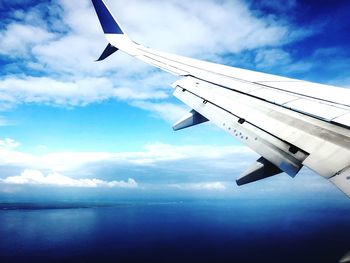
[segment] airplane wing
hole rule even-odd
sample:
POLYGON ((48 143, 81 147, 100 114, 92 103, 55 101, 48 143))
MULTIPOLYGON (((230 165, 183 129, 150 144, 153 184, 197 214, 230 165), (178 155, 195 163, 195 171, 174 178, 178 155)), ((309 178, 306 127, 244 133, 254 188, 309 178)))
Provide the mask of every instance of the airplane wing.
POLYGON ((173 126, 174 130, 183 129, 209 120, 244 144, 251 148, 261 156, 253 165, 236 180, 238 185, 245 184, 284 172, 294 177, 304 165, 331 181, 350 197, 350 91, 346 89, 236 68, 184 57, 155 50, 145 47, 132 41, 124 32, 120 25, 108 9, 103 0, 91 0, 94 6, 106 37, 109 43, 99 60, 103 60, 118 50, 122 51, 149 64, 179 77, 179 80, 172 84, 176 97, 193 109, 190 113, 173 126))

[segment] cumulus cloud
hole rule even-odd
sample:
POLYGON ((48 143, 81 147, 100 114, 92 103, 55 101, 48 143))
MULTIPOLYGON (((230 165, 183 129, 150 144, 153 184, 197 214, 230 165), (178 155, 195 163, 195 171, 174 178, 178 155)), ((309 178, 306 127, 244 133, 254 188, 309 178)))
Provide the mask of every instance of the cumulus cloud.
POLYGON ((70 82, 59 81, 45 77, 19 77, 11 76, 0 81, 0 96, 2 99, 3 103, 15 103, 19 102, 26 103, 39 103, 57 105, 70 106, 85 105, 93 101, 97 102, 110 97, 113 92, 115 91, 110 80, 103 78, 89 78, 81 79, 70 82))
POLYGON ((111 181, 109 182, 98 179, 74 179, 67 176, 62 175, 58 173, 50 173, 45 176, 41 171, 28 169, 23 171, 20 176, 14 176, 8 177, 4 179, 0 179, 0 183, 16 185, 42 185, 49 186, 72 187, 91 188, 104 187, 111 188, 115 187, 124 188, 135 188, 138 186, 136 181, 130 178, 126 181, 111 181))
POLYGON ((155 1, 149 2, 133 0, 126 5, 120 2, 110 1, 111 9, 115 11, 135 38, 140 42, 162 49, 174 52, 181 52, 189 55, 206 53, 227 52, 238 52, 245 49, 250 49, 268 45, 279 45, 283 42, 293 40, 287 38, 290 32, 289 28, 279 21, 269 18, 264 19, 256 17, 249 9, 248 5, 242 1, 201 1, 197 0, 189 2, 185 1, 155 1), (133 16, 128 15, 133 12, 133 16), (227 30, 229 25, 230 31, 227 30))
MULTIPOLYGON (((112 98, 120 100, 127 100, 163 99, 168 97, 168 93, 160 89, 154 92, 146 89, 142 91, 136 92, 125 83, 114 84, 111 79, 105 77, 76 79, 71 81, 57 80, 48 77, 14 76, 8 76, 0 81, 0 99, 3 104, 13 105, 20 103, 37 103, 49 105, 70 107, 73 106, 83 106, 94 102, 98 102, 112 98)), ((134 82, 142 82, 140 80, 134 82)))
POLYGON ((188 176, 195 176, 200 181, 210 180, 218 176, 218 171, 223 180, 230 179, 232 171, 242 170, 248 160, 257 156, 250 150, 242 146, 224 146, 194 145, 180 146, 158 143, 146 145, 143 150, 134 152, 64 152, 32 154, 22 152, 18 150, 16 140, 6 139, 0 141, 5 146, 0 148, 0 182, 8 184, 26 184, 73 186, 82 187, 131 187, 146 184, 158 185, 161 183, 165 186, 171 182, 189 190, 221 190, 225 187, 223 183, 215 181, 185 185, 190 178, 188 176), (15 172, 19 176, 12 176, 15 172))
POLYGON ((0 55, 6 55, 11 58, 15 57, 19 57, 26 56, 30 55, 30 48, 42 43, 48 42, 54 38, 54 34, 49 32, 44 29, 37 26, 26 25, 22 24, 17 24, 13 23, 8 26, 5 31, 0 32, 0 55))
MULTIPOLYGON (((104 62, 98 63, 94 62, 106 44, 103 34, 90 1, 76 1, 58 0, 46 5, 40 4, 25 11, 17 10, 15 19, 6 21, 6 25, 0 33, 0 55, 12 59, 16 62, 5 66, 3 72, 9 72, 0 79, 0 102, 8 108, 23 103, 43 104, 66 107, 81 106, 110 99, 116 99, 125 101, 165 119, 173 121, 173 117, 184 109, 167 100, 172 90, 168 86, 175 79, 157 71, 119 52, 104 62), (163 114, 168 110, 173 114, 163 114)), ((253 50, 266 47, 277 47, 300 38, 302 34, 282 20, 272 17, 258 17, 249 8, 248 4, 242 1, 190 1, 150 1, 132 0, 128 4, 118 1, 107 1, 107 3, 133 38, 137 41, 165 51, 200 57, 219 57, 224 54, 240 52, 244 50, 253 50)))

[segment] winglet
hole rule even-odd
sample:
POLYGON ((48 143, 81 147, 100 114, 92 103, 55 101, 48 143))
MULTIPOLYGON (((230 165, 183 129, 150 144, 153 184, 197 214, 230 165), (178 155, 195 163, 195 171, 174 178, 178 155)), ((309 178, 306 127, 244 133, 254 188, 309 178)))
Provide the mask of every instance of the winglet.
POLYGON ((106 5, 103 0, 92 0, 92 3, 94 7, 101 24, 103 30, 105 34, 124 34, 124 33, 117 21, 112 14, 106 5))

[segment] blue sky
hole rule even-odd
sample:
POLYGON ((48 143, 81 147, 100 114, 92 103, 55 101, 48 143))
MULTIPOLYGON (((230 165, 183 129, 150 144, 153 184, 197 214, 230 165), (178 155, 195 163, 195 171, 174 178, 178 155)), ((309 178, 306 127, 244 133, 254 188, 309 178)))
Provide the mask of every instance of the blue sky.
MULTIPOLYGON (((156 196, 198 196, 225 197, 289 195, 293 193, 299 195, 333 196, 337 198, 345 198, 339 191, 324 179, 305 169, 294 180, 283 174, 241 189, 234 185, 234 179, 257 158, 255 154, 212 125, 206 124, 179 132, 172 132, 171 125, 189 109, 172 97, 170 85, 176 78, 141 63, 121 53, 117 53, 101 63, 94 62, 107 44, 90 1, 53 0, 49 1, 0 1, 0 68, 0 197, 13 199, 40 196, 48 192, 63 196, 101 196, 105 197, 156 196)), ((244 68, 350 88, 349 19, 350 3, 346 1, 282 1, 219 1, 131 0, 126 6, 125 1, 106 1, 128 33, 135 41, 161 50, 244 68)))

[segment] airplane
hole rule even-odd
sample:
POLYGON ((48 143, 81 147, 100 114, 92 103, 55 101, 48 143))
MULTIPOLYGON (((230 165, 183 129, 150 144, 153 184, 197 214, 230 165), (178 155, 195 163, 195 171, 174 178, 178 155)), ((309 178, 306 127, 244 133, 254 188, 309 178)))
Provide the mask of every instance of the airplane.
POLYGON ((307 167, 332 182, 350 198, 350 90, 342 88, 299 80, 222 65, 158 51, 139 44, 130 39, 120 24, 110 11, 103 0, 91 0, 96 12, 106 38, 109 43, 97 61, 102 61, 119 50, 144 62, 180 78, 171 85, 174 89, 174 96, 189 106, 192 110, 172 127, 176 131, 210 121, 262 156, 235 181, 239 185, 243 185, 285 172, 291 177, 295 177, 303 166, 307 167))

